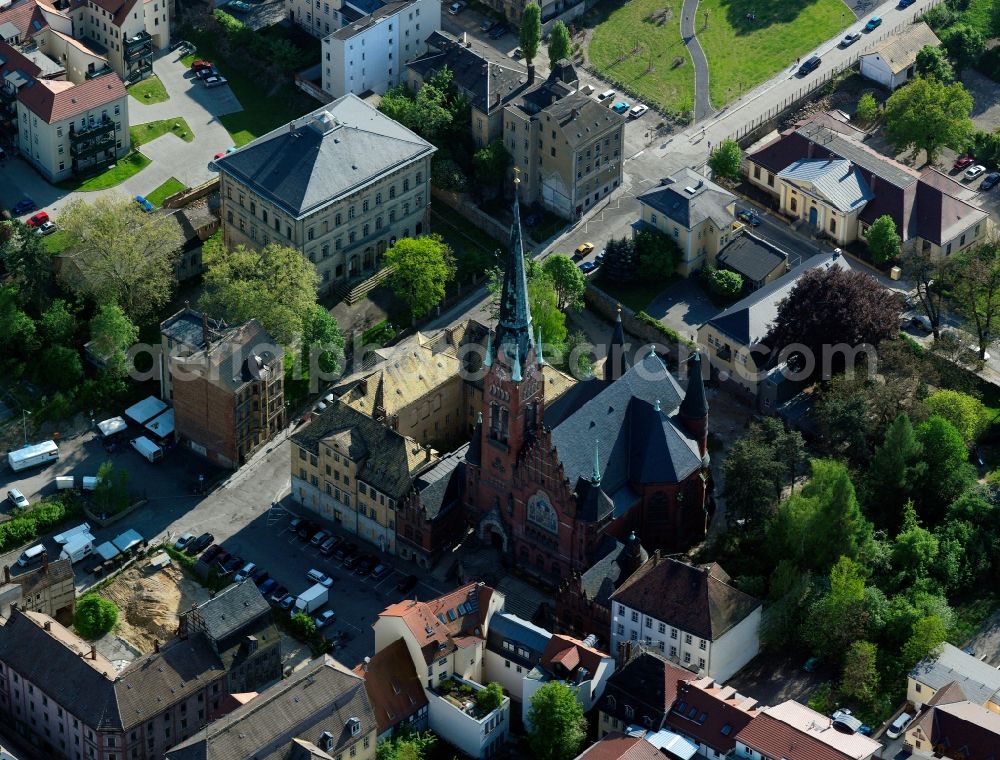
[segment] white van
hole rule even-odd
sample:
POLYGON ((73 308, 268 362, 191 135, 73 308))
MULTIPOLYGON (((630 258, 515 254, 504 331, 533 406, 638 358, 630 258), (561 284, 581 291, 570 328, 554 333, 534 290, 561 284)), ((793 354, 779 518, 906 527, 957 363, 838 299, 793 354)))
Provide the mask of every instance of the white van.
POLYGON ((12 470, 19 471, 35 466, 46 464, 57 460, 59 455, 58 447, 54 441, 51 440, 27 446, 8 454, 8 462, 12 470))
POLYGON ((163 449, 145 436, 141 436, 130 441, 133 448, 151 463, 155 463, 163 459, 163 449))
POLYGON ((886 735, 891 739, 897 739, 905 730, 912 717, 912 716, 904 712, 899 715, 894 722, 890 725, 886 731, 886 735))
POLYGON ((31 547, 24 551, 17 560, 18 564, 22 567, 27 567, 32 564, 41 560, 42 557, 46 552, 45 546, 40 544, 31 547))

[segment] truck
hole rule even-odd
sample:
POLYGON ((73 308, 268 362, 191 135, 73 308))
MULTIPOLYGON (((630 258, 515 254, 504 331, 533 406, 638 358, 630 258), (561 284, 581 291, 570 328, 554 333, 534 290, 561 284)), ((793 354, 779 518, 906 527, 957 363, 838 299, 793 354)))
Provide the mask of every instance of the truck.
POLYGON ((50 463, 57 460, 59 456, 58 447, 54 441, 51 440, 30 445, 8 453, 8 462, 12 470, 19 471, 32 467, 50 463))
POLYGON ((315 584, 300 595, 295 602, 295 611, 310 614, 327 603, 329 590, 320 584, 315 584))
POLYGON ((87 533, 74 535, 65 545, 60 555, 60 559, 68 559, 71 563, 75 563, 91 555, 93 551, 95 539, 91 534, 87 533))
POLYGON ((146 437, 141 436, 130 441, 133 448, 152 464, 162 460, 163 456, 163 451, 161 447, 146 437))
POLYGON ((91 529, 90 525, 87 523, 83 523, 54 536, 55 542, 61 545, 67 544, 73 537, 77 535, 90 533, 91 529))

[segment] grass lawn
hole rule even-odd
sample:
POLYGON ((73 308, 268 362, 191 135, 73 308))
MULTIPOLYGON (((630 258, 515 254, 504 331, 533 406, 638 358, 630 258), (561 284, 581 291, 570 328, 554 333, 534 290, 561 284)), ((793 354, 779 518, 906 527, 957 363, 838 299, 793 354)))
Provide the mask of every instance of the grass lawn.
POLYGON ((596 286, 623 305, 628 307, 635 312, 644 311, 656 296, 660 294, 670 282, 640 282, 624 285, 610 282, 598 276, 595 282, 596 286))
POLYGON ((787 66, 851 24, 856 18, 840 0, 700 0, 695 31, 707 57, 710 71, 710 93, 712 104, 717 110, 787 66), (746 21, 745 15, 752 8, 756 18, 753 22, 746 21), (704 29, 704 15, 708 12, 708 28, 704 29))
POLYGON ((162 82, 154 75, 131 86, 127 89, 130 95, 141 103, 146 105, 163 102, 169 100, 169 96, 162 82))
POLYGON ((46 250, 52 254, 57 254, 65 250, 68 245, 68 241, 66 233, 62 230, 57 228, 55 232, 44 237, 43 240, 46 250))
POLYGON ((506 244, 496 240, 464 218, 446 207, 442 207, 443 211, 432 208, 432 231, 440 235, 453 250, 458 270, 457 276, 461 281, 477 275, 500 262, 495 252, 500 251, 502 257, 506 249, 506 244))
POLYGON ((144 196, 155 206, 160 207, 165 199, 170 196, 185 189, 186 185, 173 177, 171 177, 158 187, 144 196))
POLYGON ((59 188, 71 191, 93 191, 106 189, 116 186, 137 173, 149 165, 150 159, 137 151, 133 151, 123 158, 118 160, 116 164, 100 174, 84 179, 73 178, 57 184, 59 188))
POLYGON ((963 15, 965 21, 983 34, 984 38, 988 39, 993 36, 993 12, 994 0, 971 0, 968 8, 963 15))
POLYGON ((689 55, 680 36, 679 17, 683 0, 632 0, 621 6, 607 1, 599 5, 583 19, 584 23, 596 25, 588 52, 591 64, 611 83, 628 88, 639 95, 646 103, 672 113, 692 111, 694 96, 694 72, 689 55))
POLYGON ((183 118, 176 117, 169 119, 155 121, 134 125, 129 127, 130 137, 133 145, 140 145, 150 142, 168 132, 172 132, 181 139, 187 142, 192 142, 194 137, 193 131, 189 127, 183 118))

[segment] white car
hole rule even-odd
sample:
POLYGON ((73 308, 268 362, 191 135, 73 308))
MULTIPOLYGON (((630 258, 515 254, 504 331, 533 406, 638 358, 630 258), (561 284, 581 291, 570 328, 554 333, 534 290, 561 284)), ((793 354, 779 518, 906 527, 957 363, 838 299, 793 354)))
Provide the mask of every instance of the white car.
POLYGON ((46 221, 41 224, 36 230, 37 235, 45 236, 54 233, 56 230, 56 225, 51 221, 46 221))
POLYGON ((218 87, 227 84, 227 80, 221 76, 210 76, 204 80, 205 87, 208 88, 218 87))
POLYGON ((332 587, 333 579, 317 569, 313 568, 308 571, 307 576, 308 580, 315 584, 319 584, 327 588, 332 587))
POLYGON ((985 166, 976 164, 966 170, 965 175, 966 179, 974 179, 978 177, 986 171, 985 166))
POLYGON ((29 506, 29 502, 25 496, 17 489, 10 489, 7 493, 7 497, 16 508, 26 508, 29 506))
POLYGON ((461 12, 465 8, 465 4, 461 2, 453 2, 448 9, 449 14, 456 15, 461 12))
POLYGON ((175 541, 174 548, 178 551, 182 551, 195 539, 195 535, 190 532, 185 532, 175 541))
POLYGON ((638 104, 633 106, 629 113, 630 117, 634 118, 638 118, 648 111, 648 106, 642 104, 638 104))
POLYGON ((610 89, 599 94, 596 98, 598 102, 602 103, 611 99, 616 95, 616 90, 610 89))
POLYGON ((316 617, 314 618, 314 622, 317 629, 321 629, 325 627, 335 619, 337 614, 332 610, 325 610, 316 617))

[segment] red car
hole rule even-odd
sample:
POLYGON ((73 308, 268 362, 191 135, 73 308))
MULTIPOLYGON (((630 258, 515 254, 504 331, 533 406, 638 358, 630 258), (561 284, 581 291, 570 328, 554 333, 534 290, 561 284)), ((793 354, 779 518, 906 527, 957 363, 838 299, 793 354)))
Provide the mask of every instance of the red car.
POLYGON ((46 211, 40 211, 32 216, 26 221, 26 225, 32 227, 39 227, 46 222, 50 221, 49 216, 46 211))
POLYGON ((967 155, 962 155, 955 161, 953 169, 958 170, 964 169, 973 163, 975 159, 971 156, 967 155))
POLYGON ((203 59, 199 59, 192 62, 191 68, 195 73, 203 69, 209 69, 213 68, 212 62, 203 59))

